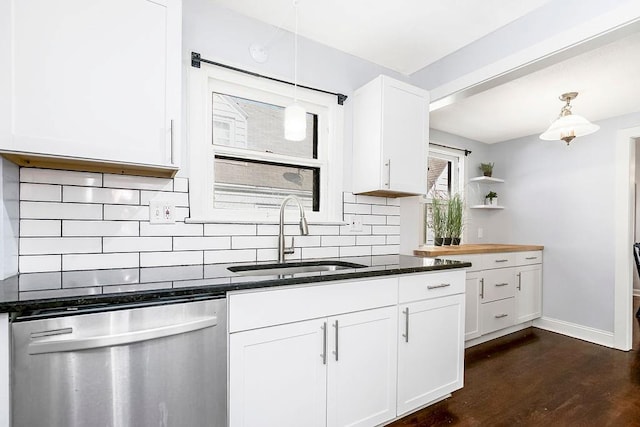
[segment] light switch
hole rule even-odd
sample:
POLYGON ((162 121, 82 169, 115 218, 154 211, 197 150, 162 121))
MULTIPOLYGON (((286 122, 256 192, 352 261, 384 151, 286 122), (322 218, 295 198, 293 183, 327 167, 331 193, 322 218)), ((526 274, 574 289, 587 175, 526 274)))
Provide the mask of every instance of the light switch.
POLYGON ((175 221, 175 206, 173 203, 166 201, 152 200, 149 207, 150 219, 150 224, 173 224, 175 221))

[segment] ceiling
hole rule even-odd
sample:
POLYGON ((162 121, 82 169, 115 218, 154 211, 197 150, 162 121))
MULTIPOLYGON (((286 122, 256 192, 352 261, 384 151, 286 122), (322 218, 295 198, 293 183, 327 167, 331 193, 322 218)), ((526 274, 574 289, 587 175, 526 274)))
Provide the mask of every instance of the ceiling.
POLYGON ((562 93, 575 91, 580 93, 571 104, 573 113, 581 115, 592 122, 640 111, 640 86, 637 82, 640 75, 640 33, 636 33, 609 44, 569 59, 431 112, 429 127, 486 143, 494 143, 543 132, 557 117, 563 104, 558 98, 562 93))
MULTIPOLYGON (((408 75, 469 44, 545 4, 550 0, 455 0, 338 0, 298 0, 299 34, 304 37, 399 72, 408 75)), ((295 27, 294 0, 211 0, 217 4, 258 20, 293 32, 295 27)))

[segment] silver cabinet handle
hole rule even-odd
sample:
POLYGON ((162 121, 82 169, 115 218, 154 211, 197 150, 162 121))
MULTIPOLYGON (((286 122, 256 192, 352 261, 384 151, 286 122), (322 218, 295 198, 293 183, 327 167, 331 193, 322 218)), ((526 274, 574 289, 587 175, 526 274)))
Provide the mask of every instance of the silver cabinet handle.
POLYGON ((504 313, 502 314, 496 315, 494 316, 496 319, 503 318, 508 316, 508 314, 504 313))
POLYGON ((496 283, 495 286, 498 287, 508 286, 508 283, 496 283))
POLYGON ((52 340, 30 343, 28 347, 29 354, 39 354, 83 350, 121 345, 156 339, 195 331, 215 326, 217 323, 217 316, 212 316, 188 322, 155 328, 117 334, 97 336, 82 338, 52 340))
POLYGON ((447 287, 451 286, 451 284, 449 283, 441 283, 443 284, 435 285, 428 285, 427 288, 428 289, 430 290, 435 289, 447 287))
POLYGON ((508 262, 508 259, 498 259, 494 261, 497 263, 508 262))
POLYGON ((520 290, 521 290, 521 273, 517 273, 518 281, 517 289, 520 290))
POLYGON ((338 320, 336 320, 334 324, 335 330, 335 352, 334 350, 335 357, 335 361, 339 361, 339 327, 338 320))
POLYGON ((403 314, 405 314, 405 334, 401 335, 405 338, 405 342, 409 343, 409 308, 407 307, 404 311, 403 309, 403 314))
POLYGON ((526 257, 525 260, 534 260, 538 258, 535 256, 531 257, 526 257))
POLYGON ((323 332, 323 347, 321 357, 322 357, 323 365, 327 365, 327 322, 324 322, 321 328, 323 332))
POLYGON ((482 278, 481 280, 480 278, 481 289, 480 294, 480 298, 483 299, 484 297, 484 278, 482 278))
POLYGON ((385 165, 387 168, 387 181, 385 184, 385 186, 389 188, 390 187, 391 171, 391 159, 388 159, 387 163, 385 165))

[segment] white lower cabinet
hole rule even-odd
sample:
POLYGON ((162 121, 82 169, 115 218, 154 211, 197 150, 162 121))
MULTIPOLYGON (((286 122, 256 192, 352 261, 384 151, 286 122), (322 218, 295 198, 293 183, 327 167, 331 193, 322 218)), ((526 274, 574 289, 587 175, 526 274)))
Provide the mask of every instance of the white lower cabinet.
POLYGON ((517 289, 515 295, 516 311, 516 323, 519 323, 532 320, 541 316, 542 294, 542 268, 541 264, 537 264, 516 268, 517 289))
POLYGON ((371 426, 382 425, 401 415, 442 397, 462 386, 464 345, 464 270, 413 274, 367 280, 339 282, 229 293, 229 423, 230 427, 371 426))
POLYGON ((479 303, 481 282, 482 278, 481 274, 474 272, 468 272, 466 278, 465 307, 465 340, 479 337, 482 333, 480 327, 480 308, 479 303))
POLYGON ((400 305, 399 322, 402 333, 399 338, 398 347, 398 415, 402 415, 456 390, 463 386, 464 332, 464 294, 454 295, 400 305))

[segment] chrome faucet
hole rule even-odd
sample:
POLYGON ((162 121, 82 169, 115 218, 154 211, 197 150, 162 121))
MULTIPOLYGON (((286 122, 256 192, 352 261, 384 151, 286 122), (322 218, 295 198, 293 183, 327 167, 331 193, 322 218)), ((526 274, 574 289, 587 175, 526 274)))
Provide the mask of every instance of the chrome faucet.
POLYGON ((300 219, 300 235, 308 235, 308 225, 305 216, 304 209, 299 199, 295 196, 289 194, 282 202, 280 208, 279 230, 278 241, 278 262, 281 263, 285 261, 285 254, 294 254, 294 241, 292 235, 292 240, 291 247, 286 247, 284 232, 284 213, 285 207, 289 201, 294 200, 297 204, 299 209, 300 219))

